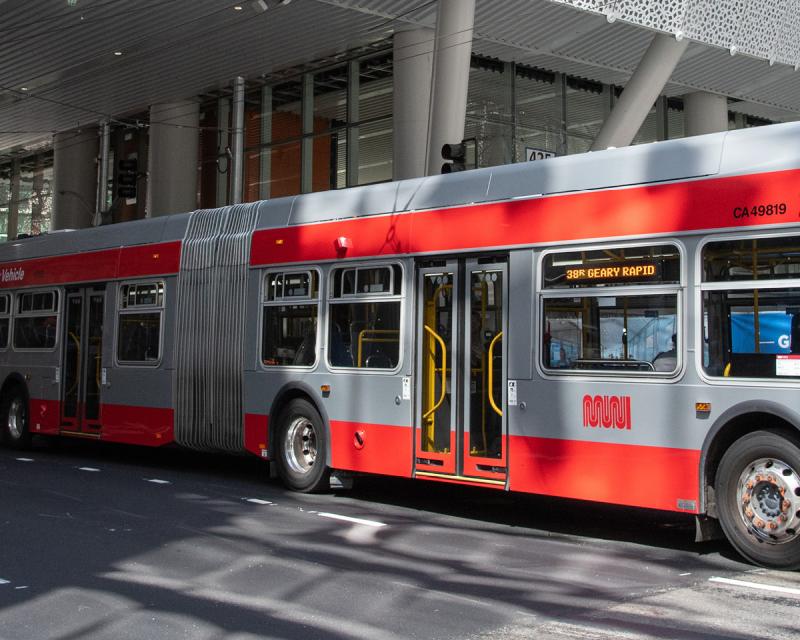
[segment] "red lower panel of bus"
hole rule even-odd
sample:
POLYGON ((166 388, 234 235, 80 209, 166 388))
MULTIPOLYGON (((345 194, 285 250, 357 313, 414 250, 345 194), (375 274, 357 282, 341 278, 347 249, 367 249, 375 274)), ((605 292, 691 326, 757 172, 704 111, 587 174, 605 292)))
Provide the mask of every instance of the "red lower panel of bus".
POLYGON ((263 452, 268 446, 268 423, 269 417, 265 415, 247 413, 244 419, 244 441, 246 450, 259 456, 263 456, 263 452))
POLYGON ((682 449, 512 436, 509 443, 509 474, 511 490, 525 492, 673 511, 690 511, 678 508, 678 501, 692 501, 699 506, 699 477, 700 451, 682 449))
POLYGON ((54 400, 30 399, 29 403, 30 429, 31 433, 36 433, 52 435, 58 434, 60 430, 60 403, 54 400))
POLYGON ((101 409, 102 423, 101 440, 148 446, 160 446, 173 442, 174 436, 173 429, 174 413, 171 408, 153 408, 134 406, 107 404, 102 404, 101 409))
POLYGON ((413 454, 413 440, 411 427, 381 425, 331 420, 331 457, 332 467, 338 469, 405 477, 410 477, 413 454))

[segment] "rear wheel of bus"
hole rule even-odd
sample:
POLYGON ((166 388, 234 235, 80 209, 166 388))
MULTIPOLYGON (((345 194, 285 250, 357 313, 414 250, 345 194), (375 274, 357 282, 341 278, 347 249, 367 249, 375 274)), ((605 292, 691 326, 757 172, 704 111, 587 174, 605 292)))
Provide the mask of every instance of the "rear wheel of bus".
POLYGON ((31 439, 28 416, 28 400, 25 391, 19 384, 15 384, 4 392, 0 406, 0 430, 1 428, 0 439, 5 445, 17 449, 24 449, 30 446, 31 439))
POLYGON ((766 567, 788 569, 800 569, 800 439, 775 431, 762 430, 751 433, 737 440, 724 454, 717 473, 716 490, 719 518, 725 534, 734 547, 748 560, 766 567))
POLYGON ((314 492, 329 489, 329 470, 326 464, 327 454, 327 437, 324 423, 318 411, 308 400, 298 398, 291 401, 280 414, 278 429, 276 436, 276 454, 275 461, 279 476, 285 485, 292 490, 304 492, 314 492))

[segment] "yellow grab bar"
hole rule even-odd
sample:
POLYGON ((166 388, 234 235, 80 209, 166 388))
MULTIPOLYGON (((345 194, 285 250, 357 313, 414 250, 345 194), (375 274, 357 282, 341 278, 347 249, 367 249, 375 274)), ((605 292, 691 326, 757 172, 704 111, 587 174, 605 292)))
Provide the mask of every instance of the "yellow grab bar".
POLYGON ((430 416, 441 406, 444 401, 446 393, 446 346, 442 338, 434 331, 426 325, 422 326, 440 345, 442 352, 442 381, 440 397, 434 406, 423 415, 423 419, 426 419, 430 416))
POLYGON ((491 342, 488 351, 488 395, 491 407, 498 415, 502 416, 503 414, 502 410, 497 405, 493 397, 493 352, 496 342, 502 338, 503 333, 501 330, 494 338, 491 342))

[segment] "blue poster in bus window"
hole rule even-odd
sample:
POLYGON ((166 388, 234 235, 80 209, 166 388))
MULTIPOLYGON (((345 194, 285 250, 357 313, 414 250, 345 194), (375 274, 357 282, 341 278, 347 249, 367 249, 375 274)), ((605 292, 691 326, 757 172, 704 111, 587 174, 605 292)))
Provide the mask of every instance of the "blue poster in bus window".
MULTIPOLYGON (((760 333, 759 349, 761 353, 786 354, 791 353, 791 320, 792 316, 780 311, 758 313, 760 333)), ((755 353, 754 340, 755 336, 754 313, 733 313, 731 317, 732 353, 755 353)))

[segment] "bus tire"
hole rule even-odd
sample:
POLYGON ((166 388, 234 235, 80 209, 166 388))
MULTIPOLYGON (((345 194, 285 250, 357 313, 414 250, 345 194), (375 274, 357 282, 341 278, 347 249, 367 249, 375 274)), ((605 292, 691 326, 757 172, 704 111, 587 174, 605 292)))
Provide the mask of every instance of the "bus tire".
POLYGON ((753 563, 769 568, 788 569, 800 569, 800 447, 798 440, 775 431, 761 430, 747 434, 733 443, 723 456, 718 467, 715 490, 720 523, 729 541, 740 554, 753 563))
POLYGON ((0 428, 3 444, 9 447, 20 450, 29 448, 31 441, 31 435, 29 429, 29 421, 28 398, 22 386, 14 383, 4 394, 0 406, 0 417, 2 421, 0 428))
POLYGON ((326 464, 328 443, 324 421, 312 403, 302 398, 292 399, 280 414, 276 441, 277 455, 275 459, 278 474, 285 486, 292 490, 306 493, 323 491, 329 488, 329 470, 326 464))

